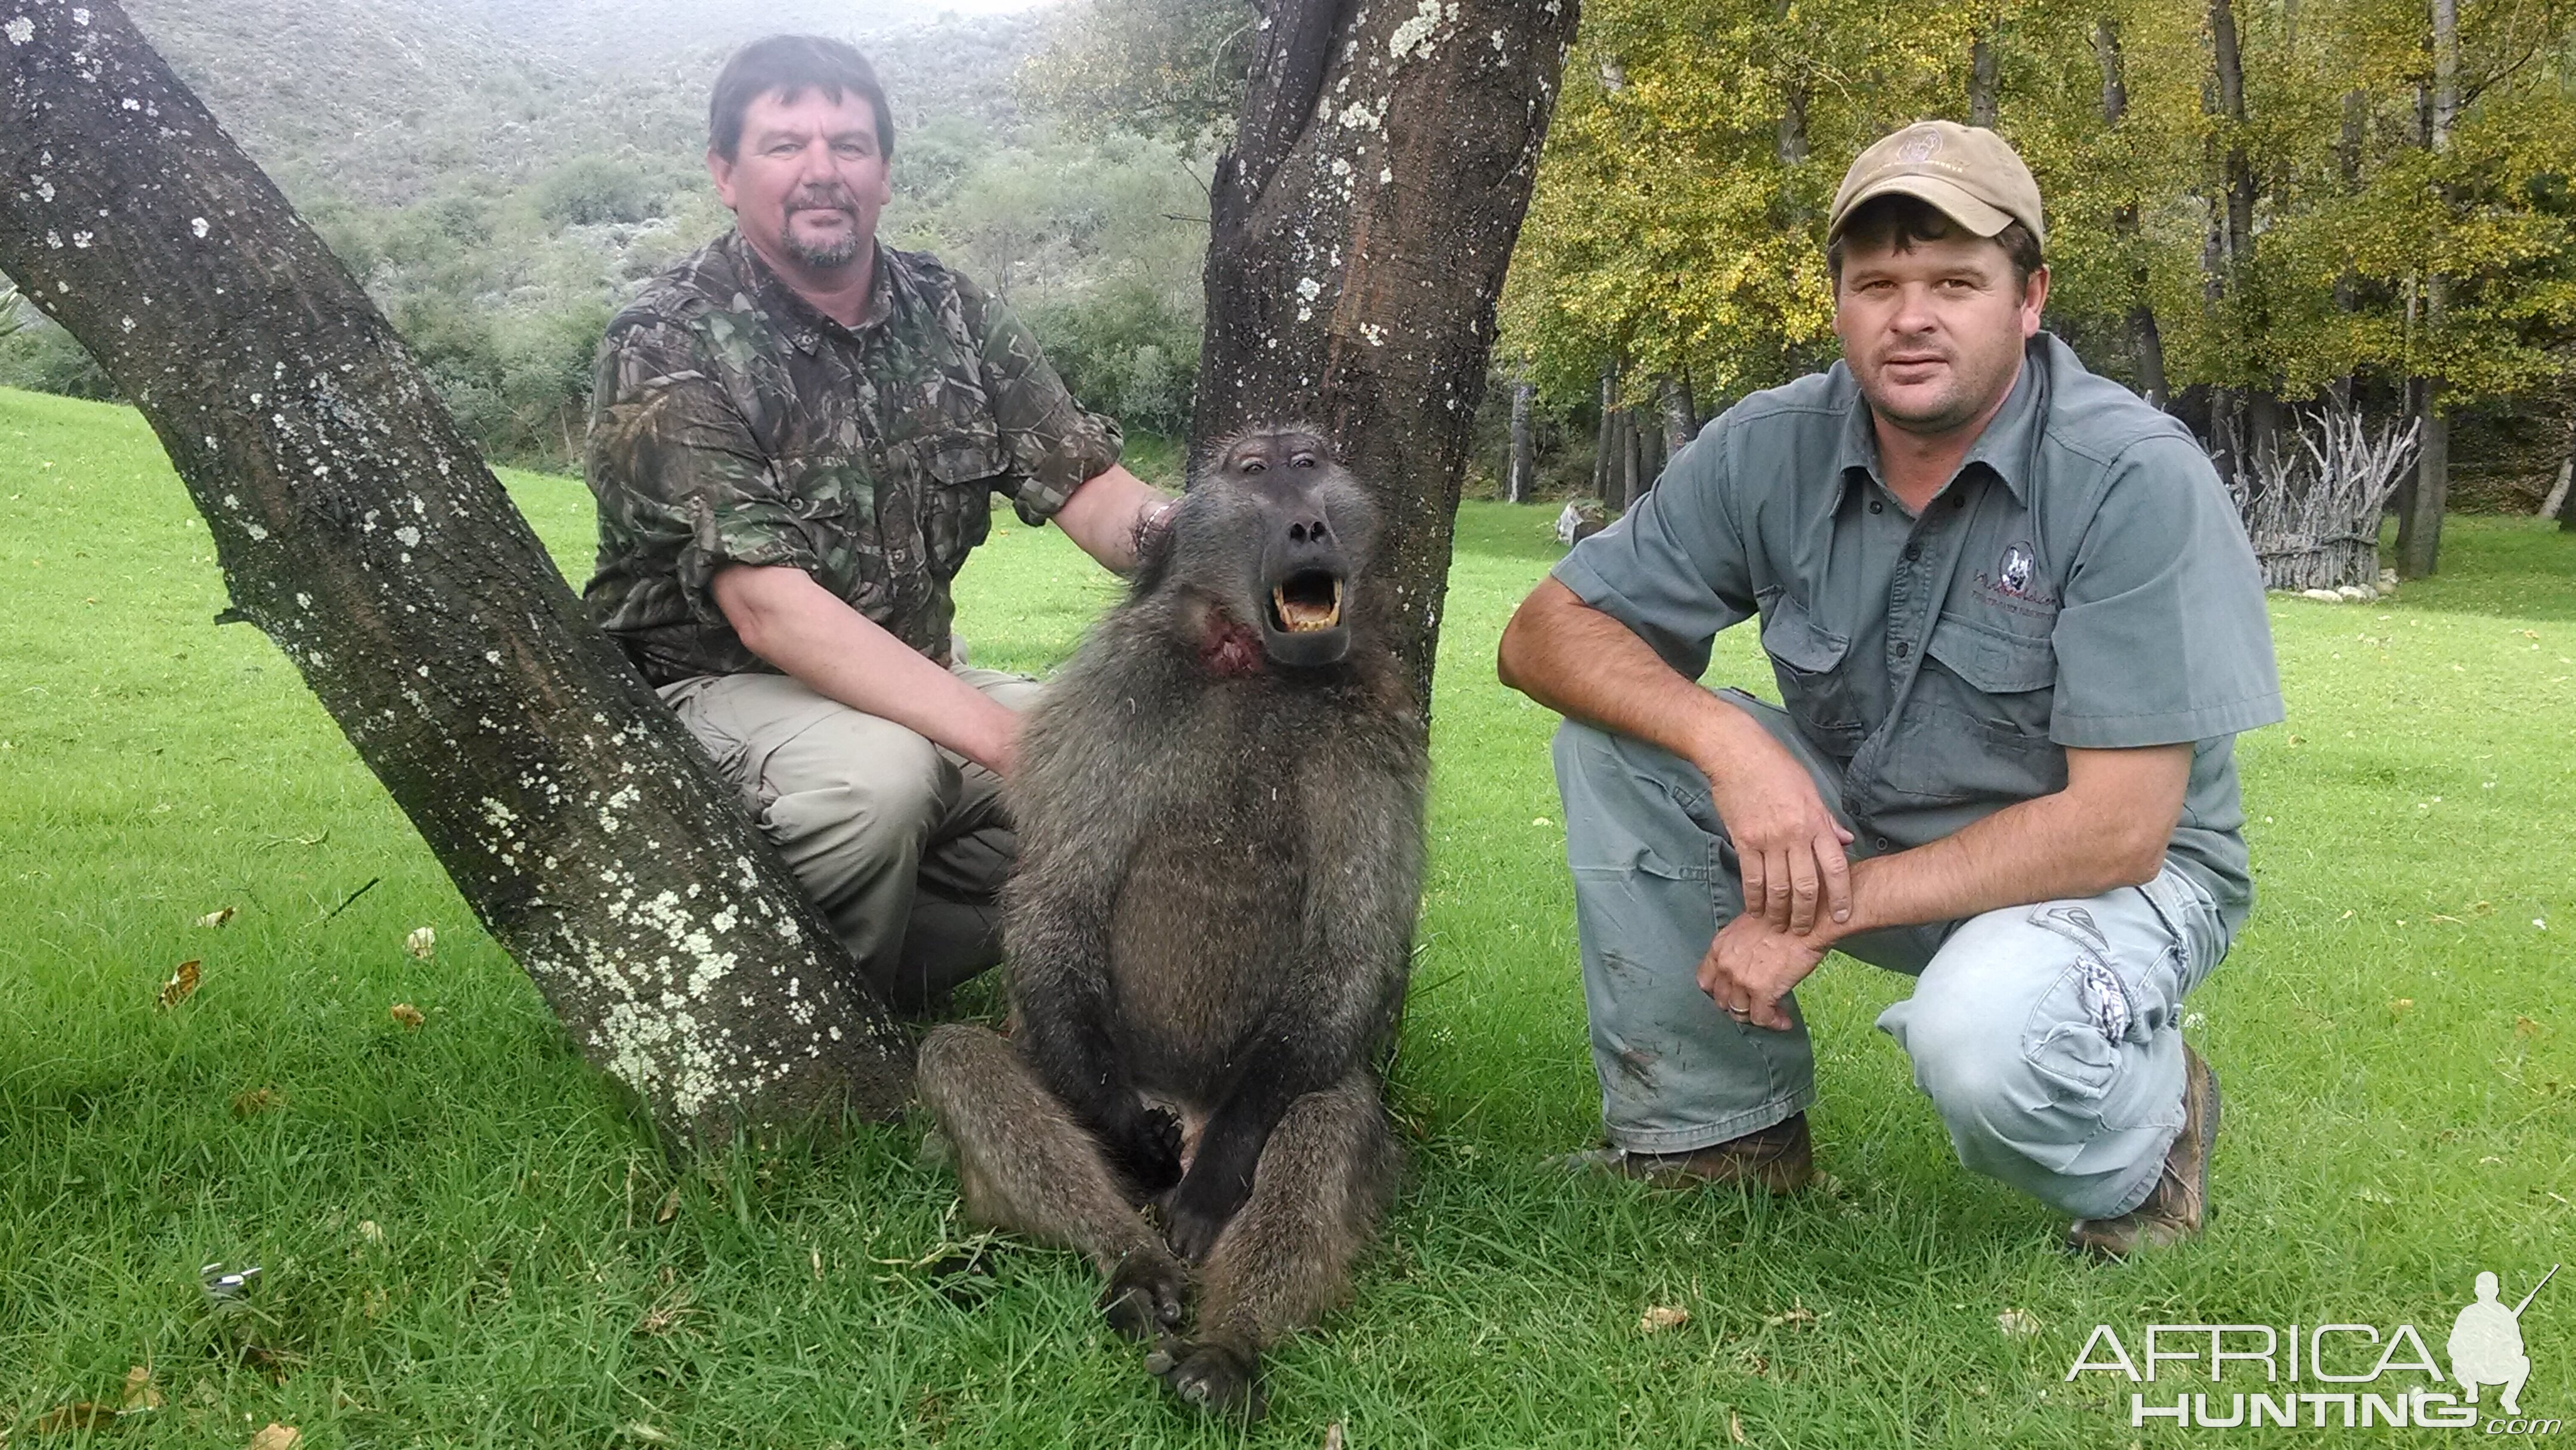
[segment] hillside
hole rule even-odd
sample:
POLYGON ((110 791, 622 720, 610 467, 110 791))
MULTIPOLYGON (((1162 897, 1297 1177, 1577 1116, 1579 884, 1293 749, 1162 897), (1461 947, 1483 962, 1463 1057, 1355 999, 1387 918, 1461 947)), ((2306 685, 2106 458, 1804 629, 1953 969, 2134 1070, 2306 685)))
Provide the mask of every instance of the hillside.
POLYGON ((610 153, 691 165, 702 143, 705 88, 726 52, 742 41, 779 30, 808 30, 851 37, 877 61, 903 126, 946 115, 1005 130, 1017 121, 1010 80, 1037 41, 1034 13, 968 13, 922 0, 549 0, 533 5, 494 0, 133 0, 129 13, 231 133, 303 206, 325 198, 372 206, 409 204, 465 176, 506 191, 575 156, 610 153))

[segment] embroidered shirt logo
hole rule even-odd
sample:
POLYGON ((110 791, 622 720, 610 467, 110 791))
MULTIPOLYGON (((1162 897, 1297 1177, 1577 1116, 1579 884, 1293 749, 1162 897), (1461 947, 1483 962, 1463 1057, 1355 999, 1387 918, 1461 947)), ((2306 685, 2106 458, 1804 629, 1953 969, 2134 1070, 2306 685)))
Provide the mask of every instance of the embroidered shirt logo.
POLYGON ((2002 592, 2017 598, 2030 598, 2032 594, 2031 584, 2036 562, 2030 550, 2022 544, 2013 544, 2006 548, 1999 562, 1995 579, 1996 586, 2002 592))

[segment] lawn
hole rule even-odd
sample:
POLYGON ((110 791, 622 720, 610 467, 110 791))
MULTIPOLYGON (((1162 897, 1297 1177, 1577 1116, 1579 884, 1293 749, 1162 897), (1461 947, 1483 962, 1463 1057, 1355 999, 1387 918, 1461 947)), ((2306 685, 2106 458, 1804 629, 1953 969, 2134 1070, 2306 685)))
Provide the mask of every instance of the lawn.
MULTIPOLYGON (((912 1126, 862 1130, 836 1147, 671 1165, 577 1056, 283 658, 250 627, 212 622, 225 602, 208 535, 140 419, 124 409, 0 391, 0 1188, 0 1439, 237 1447, 274 1420, 314 1445, 1318 1445, 1340 1423, 1348 1446, 2147 1446, 2228 1438, 2131 1421, 2126 1379, 2065 1373, 2098 1323, 2141 1356, 2148 1324, 2413 1324, 2437 1352, 2479 1269, 2500 1273, 2509 1304, 2576 1243, 2576 541, 2524 521, 2451 520, 2443 575, 2381 605, 2271 604, 2291 719, 2240 742, 2261 903, 2234 956, 2195 999, 2188 1030, 2224 1078, 2227 1107, 2207 1240, 2121 1268, 2066 1258, 2050 1213, 1958 1168, 1898 1049, 1869 1025, 1907 981, 1837 958, 1806 991, 1826 1097, 1813 1118, 1828 1188, 1785 1202, 1571 1176, 1545 1161, 1598 1135, 1544 712, 1494 683, 1489 661, 1502 620, 1556 555, 1546 510, 1471 503, 1461 515, 1436 704, 1432 866, 1397 1094, 1414 1168, 1352 1307, 1272 1359, 1270 1420, 1247 1435, 1181 1417, 1092 1313, 1093 1276, 1073 1255, 1002 1243, 967 1274, 946 1267, 975 1237, 912 1126), (139 1366, 159 1407, 68 1430, 65 1405, 123 1402, 139 1366), (206 1263, 262 1268, 239 1299, 211 1300, 198 1278, 206 1263), (183 959, 203 962, 195 996, 163 1011, 155 995, 183 959), (1686 1309, 1688 1322, 1647 1332, 1651 1307, 1686 1309)), ((959 590, 978 662, 1043 672, 1113 591, 1059 536, 1002 518, 959 590)), ((2529 1412, 2576 1421, 2576 1275, 2562 1274, 2524 1314, 2529 1412)), ((587 576, 589 499, 577 480, 513 475, 509 485, 572 577, 587 576)), ((1760 682, 1759 654, 1730 637, 1710 678, 1760 682)), ((2149 1399, 2213 1388, 2169 1362, 2149 1399)), ((2343 1444, 2340 1422, 2262 1443, 2343 1444)))

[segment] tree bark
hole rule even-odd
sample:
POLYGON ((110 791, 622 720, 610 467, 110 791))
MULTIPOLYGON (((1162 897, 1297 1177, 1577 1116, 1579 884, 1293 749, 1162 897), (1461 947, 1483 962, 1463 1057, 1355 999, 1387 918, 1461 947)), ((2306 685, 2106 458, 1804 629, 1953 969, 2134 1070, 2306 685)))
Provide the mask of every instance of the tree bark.
POLYGON ((1694 438, 1698 429, 1694 400, 1687 375, 1668 375, 1660 380, 1659 395, 1666 465, 1694 438))
MULTIPOLYGON (((2149 272, 2138 250, 2139 208, 2134 195, 2116 205, 2111 222, 2117 245, 2141 259, 2134 262, 2128 274, 2129 305, 2126 316, 2133 370, 2141 397, 2159 409, 2169 405, 2170 394, 2159 325, 2152 305, 2149 272)), ((2115 20, 2105 16, 2097 21, 2093 42, 2102 77, 2101 112, 2106 132, 2118 128, 2128 107, 2124 64, 2115 20)))
POLYGON ((1591 478, 1591 495, 1608 506, 1615 506, 1616 456, 1615 450, 1618 423, 1617 390, 1618 367, 1615 358, 1603 363, 1597 393, 1599 417, 1591 478))
POLYGON ((1968 125, 1992 129, 1999 114, 1999 60, 1996 48, 1989 36, 1979 35, 1972 42, 1968 89, 1968 125))
MULTIPOLYGON (((2437 364, 2421 378, 2422 438, 2416 482, 2400 519, 2397 568, 2403 578, 2423 578, 2437 572, 2440 538, 2449 480, 2448 424, 2439 407, 2444 386, 2437 364)), ((2425 124, 2425 146, 2437 155, 2447 153, 2459 105, 2458 74, 2457 0, 2430 0, 2435 76, 2425 124)), ((2442 341, 2449 289, 2447 276, 2435 270, 2425 278, 2422 335, 2427 348, 2437 350, 2442 341)))
POLYGON ((1536 385, 1525 377, 1514 382, 1511 408, 1507 476, 1507 502, 1521 504, 1529 501, 1534 478, 1535 464, 1533 414, 1536 385))
POLYGON ((1234 149, 1219 160, 1212 188, 1212 234, 1205 274, 1207 322, 1191 439, 1200 448, 1245 425, 1303 415, 1320 423, 1384 513, 1384 560, 1398 599, 1398 643, 1427 709, 1456 508, 1494 331, 1494 307, 1527 204, 1578 8, 1577 0, 1455 0, 1441 8, 1395 0, 1276 0, 1258 23, 1257 57, 1234 149))
POLYGON ((15 0, 0 67, 0 265, 87 348, 150 422, 211 528, 235 616, 259 626, 289 659, 416 827, 486 928, 527 971, 588 1060, 633 1090, 666 1132, 701 1140, 846 1109, 888 1114, 909 1095, 908 1049, 830 932, 674 718, 598 629, 363 291, 138 34, 115 0, 15 0))
POLYGON ((1648 481, 1644 431, 1639 425, 1637 410, 1632 407, 1621 409, 1622 511, 1633 508, 1641 497, 1648 481))
MULTIPOLYGON (((2219 293, 2241 299, 2251 282, 2255 250, 2254 215, 2259 197, 2259 181, 2247 147, 2247 113, 2239 31, 2230 0, 2210 0, 2209 17, 2219 113, 2225 122, 2220 198, 2213 204, 2219 219, 2220 254, 2219 293)), ((2279 444, 2279 399, 2270 388, 2257 382, 2226 389, 2238 430, 2235 464, 2238 469, 2262 470, 2277 455, 2279 444)), ((2244 325, 2259 332, 2263 320, 2258 315, 2246 318, 2244 325)))

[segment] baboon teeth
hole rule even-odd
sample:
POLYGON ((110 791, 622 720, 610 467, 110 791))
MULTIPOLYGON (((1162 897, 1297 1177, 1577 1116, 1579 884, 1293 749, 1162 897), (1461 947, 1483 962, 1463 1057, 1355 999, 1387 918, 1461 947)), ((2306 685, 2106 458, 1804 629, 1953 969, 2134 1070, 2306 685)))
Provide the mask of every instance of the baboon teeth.
POLYGON ((1290 597, 1287 584, 1274 586, 1272 605, 1284 632, 1320 632, 1339 626, 1342 609, 1342 582, 1335 578, 1331 583, 1329 601, 1290 597))

